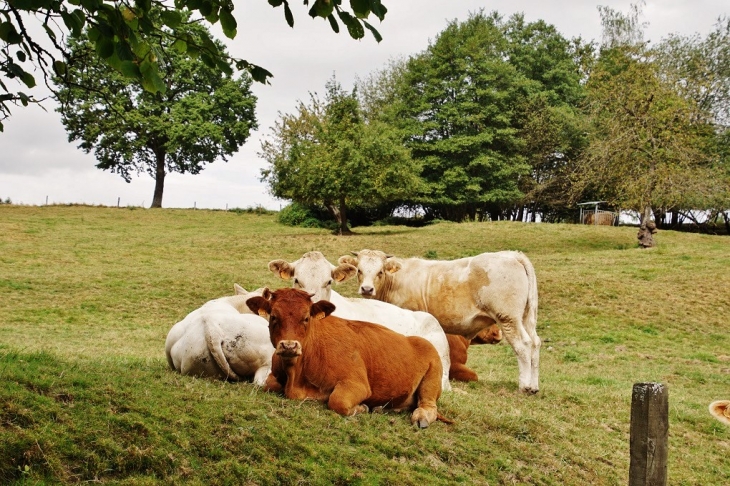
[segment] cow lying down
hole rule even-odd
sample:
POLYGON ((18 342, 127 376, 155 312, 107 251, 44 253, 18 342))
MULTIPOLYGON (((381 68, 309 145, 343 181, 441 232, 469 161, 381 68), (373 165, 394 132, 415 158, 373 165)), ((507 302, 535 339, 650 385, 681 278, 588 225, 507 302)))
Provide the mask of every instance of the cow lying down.
POLYGON ((730 400, 721 400, 712 402, 709 406, 709 410, 712 415, 718 420, 726 425, 730 425, 730 400))
POLYGON ((235 284, 236 295, 212 300, 187 315, 184 319, 173 326, 167 334, 165 349, 169 367, 185 375, 226 379, 235 381, 252 379, 254 384, 263 386, 270 371, 271 359, 274 349, 269 339, 268 324, 265 319, 251 313, 246 304, 248 298, 261 294, 260 290, 249 292, 235 284))
POLYGON ((327 300, 311 301, 311 294, 297 289, 286 288, 272 292, 265 288, 262 296, 249 298, 247 304, 252 311, 268 318, 270 339, 277 346, 272 362, 272 372, 266 380, 266 390, 282 392, 289 399, 314 399, 326 402, 329 408, 343 416, 355 415, 375 408, 384 407, 400 410, 413 410, 410 421, 423 429, 438 419, 451 422, 439 415, 436 405, 441 393, 442 366, 439 356, 432 344, 423 338, 415 336, 406 337, 380 325, 361 321, 347 320, 331 315, 335 306, 327 300))

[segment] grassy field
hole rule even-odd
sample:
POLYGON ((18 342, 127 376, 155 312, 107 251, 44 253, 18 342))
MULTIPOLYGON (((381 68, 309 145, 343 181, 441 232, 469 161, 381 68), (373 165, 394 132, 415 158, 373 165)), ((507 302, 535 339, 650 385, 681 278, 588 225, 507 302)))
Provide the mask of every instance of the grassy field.
MULTIPOLYGON (((636 228, 511 223, 437 224, 417 229, 397 226, 355 228, 356 236, 339 237, 322 230, 282 227, 272 215, 235 212, 84 207, 33 207, 0 205, 0 484, 229 484, 234 485, 315 484, 411 485, 464 484, 616 485, 628 483, 631 389, 635 382, 654 381, 668 385, 670 404, 669 485, 730 485, 730 429, 713 420, 706 411, 710 401, 730 396, 730 238, 664 231, 657 234, 657 249, 636 249, 636 228), (169 370, 164 357, 164 338, 172 325, 209 299, 231 294, 234 281, 247 288, 287 286, 267 270, 267 262, 278 257, 292 261, 308 250, 319 249, 333 262, 342 254, 367 247, 400 255, 450 259, 509 248, 526 252, 536 268, 540 295, 538 331, 543 340, 540 394, 526 397, 517 390, 517 362, 508 344, 471 347, 469 365, 481 375, 478 384, 453 383, 454 391, 443 394, 438 407, 455 425, 436 423, 424 431, 411 427, 408 414, 363 415, 344 419, 315 402, 295 402, 261 391, 252 385, 183 377, 169 370)), ((336 290, 354 297, 356 284, 348 281, 336 290)))

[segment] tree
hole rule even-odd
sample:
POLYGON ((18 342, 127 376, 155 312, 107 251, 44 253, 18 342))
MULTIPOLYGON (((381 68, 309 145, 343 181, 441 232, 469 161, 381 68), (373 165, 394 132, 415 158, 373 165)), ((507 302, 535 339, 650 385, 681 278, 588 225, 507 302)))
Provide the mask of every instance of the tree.
MULTIPOLYGON (((617 207, 634 210, 640 215, 641 226, 638 236, 641 247, 654 246, 653 234, 657 227, 652 219, 652 208, 667 208, 683 206, 693 199, 712 191, 711 158, 705 150, 711 128, 698 117, 697 105, 681 95, 669 84, 663 81, 651 51, 641 40, 641 35, 627 33, 626 28, 619 28, 621 15, 605 7, 602 14, 605 30, 615 29, 622 37, 605 37, 598 61, 587 83, 589 105, 590 143, 574 175, 574 196, 588 193, 617 207), (636 43, 625 44, 624 38, 636 43)), ((640 25, 636 19, 641 10, 633 9, 623 27, 640 25)))
MULTIPOLYGON (((165 91, 166 86, 159 68, 169 46, 199 56, 210 67, 216 66, 222 73, 232 74, 231 65, 240 70, 247 70, 255 81, 266 82, 272 73, 243 59, 230 58, 208 34, 199 38, 192 38, 177 30, 188 16, 194 21, 203 19, 212 25, 219 22, 225 35, 232 40, 236 35, 237 23, 233 14, 233 0, 176 0, 172 2, 153 0, 0 0, 0 132, 3 128, 2 121, 11 115, 11 107, 41 102, 24 91, 34 87, 37 81, 33 72, 38 72, 49 88, 53 90, 50 80, 53 76, 64 77, 70 54, 66 39, 69 34, 78 36, 87 27, 96 55, 122 74, 135 80, 152 93, 165 91), (159 16, 149 14, 154 10, 162 12, 159 16), (45 35, 37 33, 42 28, 45 35)), ((387 10, 380 0, 350 0, 351 13, 343 7, 342 0, 303 0, 311 17, 327 18, 333 31, 339 32, 338 19, 345 25, 350 36, 360 40, 369 29, 377 41, 381 40, 380 33, 365 20, 371 13, 382 22, 387 10)), ((287 0, 267 0, 274 7, 283 6, 285 20, 291 28, 294 24, 294 17, 287 0)))
POLYGON ((394 77, 401 80, 396 102, 380 103, 377 96, 367 106, 382 106, 391 113, 383 117, 406 133, 404 141, 424 167, 421 175, 427 188, 417 199, 429 216, 458 221, 466 219, 503 219, 512 208, 523 204, 527 190, 534 204, 538 199, 537 185, 528 182, 538 176, 539 168, 565 157, 567 147, 576 143, 573 130, 544 127, 542 141, 552 137, 546 151, 537 154, 528 150, 531 130, 541 123, 572 123, 572 119, 565 114, 581 95, 579 70, 569 43, 552 27, 543 22, 526 23, 522 15, 516 15, 505 21, 496 12, 489 15, 479 12, 462 22, 451 22, 424 52, 410 58, 403 69, 392 70, 394 77))
POLYGON ((345 93, 334 78, 327 83, 327 95, 323 101, 313 94, 309 105, 300 102, 295 115, 282 114, 273 128, 271 137, 263 142, 261 155, 272 167, 262 170, 262 181, 268 182, 271 193, 276 197, 289 199, 304 204, 319 204, 325 206, 337 221, 340 234, 349 234, 347 210, 354 206, 368 207, 389 201, 402 199, 416 190, 418 184, 417 171, 407 151, 386 124, 375 120, 365 124, 355 92, 345 93))
MULTIPOLYGON (((173 172, 198 174, 206 164, 219 157, 224 160, 238 149, 250 135, 250 131, 257 128, 254 111, 256 98, 250 92, 251 79, 247 74, 234 78, 225 74, 216 63, 210 67, 201 59, 162 44, 167 54, 159 65, 166 79, 166 91, 153 93, 145 90, 134 80, 108 68, 95 54, 93 44, 80 37, 71 41, 69 48, 70 55, 64 79, 58 92, 59 108, 70 141, 81 140, 79 147, 88 153, 93 150, 98 162, 97 167, 119 174, 129 183, 133 172, 146 172, 156 180, 151 208, 161 207, 166 173, 173 172), (96 86, 90 92, 86 86, 96 86)), ((208 36, 206 29, 198 23, 187 23, 177 30, 192 39, 208 36)), ((220 44, 217 48, 225 56, 225 49, 220 44)))
POLYGON ((716 161, 713 172, 713 179, 719 186, 706 197, 693 200, 694 207, 682 208, 673 208, 673 224, 677 224, 680 211, 685 208, 684 215, 692 219, 692 212, 688 209, 700 209, 709 213, 708 221, 713 221, 721 214, 724 218, 726 228, 730 234, 730 18, 720 18, 711 32, 704 39, 697 34, 690 36, 671 35, 656 46, 654 52, 662 80, 672 86, 678 94, 697 106, 697 122, 706 123, 714 128, 708 135, 707 150, 716 161))

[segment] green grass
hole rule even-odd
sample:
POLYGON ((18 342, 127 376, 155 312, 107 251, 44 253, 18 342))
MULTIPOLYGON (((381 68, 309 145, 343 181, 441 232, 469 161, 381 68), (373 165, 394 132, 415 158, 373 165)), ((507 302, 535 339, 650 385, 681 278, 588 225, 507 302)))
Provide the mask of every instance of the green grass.
MULTIPOLYGON (((283 227, 267 212, 183 210, 136 210, 75 206, 32 207, 0 205, 0 484, 73 484, 81 482, 140 485, 151 484, 343 484, 376 485, 470 484, 625 485, 628 477, 630 400, 633 382, 657 381, 668 385, 670 401, 669 485, 730 485, 730 429, 708 416, 708 402, 730 396, 730 238, 664 231, 657 234, 658 248, 643 251, 635 247, 636 228, 509 223, 437 224, 420 228, 393 226, 355 228, 356 236, 340 237, 323 230, 283 227), (308 250, 321 250, 332 263, 342 254, 367 247, 399 255, 449 259, 505 249, 525 250, 536 268, 540 294, 538 331, 544 341, 541 363, 541 392, 533 397, 518 393, 516 360, 508 344, 471 347, 468 364, 480 374, 479 383, 453 383, 454 391, 441 396, 440 411, 456 424, 436 423, 424 431, 411 427, 407 414, 375 414, 343 419, 316 402, 294 402, 250 386, 181 376, 167 369, 163 343, 169 327, 209 299, 231 294, 234 281, 247 288, 287 286, 267 270, 267 262, 278 257, 292 261, 308 250)), ((345 295, 355 296, 356 285, 350 281, 336 288, 345 295)))

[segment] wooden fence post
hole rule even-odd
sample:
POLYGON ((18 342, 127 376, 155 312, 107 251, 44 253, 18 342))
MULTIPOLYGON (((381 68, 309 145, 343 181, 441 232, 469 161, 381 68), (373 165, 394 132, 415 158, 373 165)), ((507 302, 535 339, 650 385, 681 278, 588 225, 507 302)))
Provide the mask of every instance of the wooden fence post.
POLYGON ((633 387, 631 411, 630 438, 630 455, 629 486, 665 486, 667 481, 668 433, 668 389, 661 383, 635 383, 633 387))

